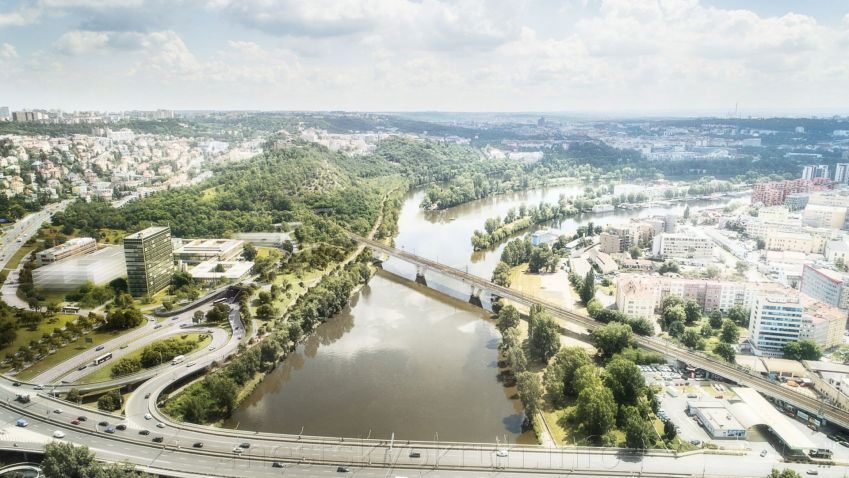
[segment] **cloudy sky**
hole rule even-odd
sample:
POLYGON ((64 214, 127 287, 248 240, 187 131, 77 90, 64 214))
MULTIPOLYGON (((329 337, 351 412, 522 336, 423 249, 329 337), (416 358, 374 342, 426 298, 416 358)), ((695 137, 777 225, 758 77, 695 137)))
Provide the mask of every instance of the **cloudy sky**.
POLYGON ((726 113, 739 103, 740 113, 783 112, 802 114, 849 113, 849 2, 842 0, 183 0, 0 0, 0 104, 18 108, 106 109, 216 109, 409 111, 414 110, 692 113, 701 112, 726 113))

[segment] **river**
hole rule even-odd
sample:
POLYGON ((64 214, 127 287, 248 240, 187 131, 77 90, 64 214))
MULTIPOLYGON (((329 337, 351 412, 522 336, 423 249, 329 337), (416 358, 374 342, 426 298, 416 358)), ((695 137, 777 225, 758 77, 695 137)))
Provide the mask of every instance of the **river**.
MULTIPOLYGON (((391 258, 361 291, 355 295, 349 307, 323 325, 280 366, 263 380, 224 426, 258 431, 333 436, 387 438, 393 435, 400 440, 434 440, 482 442, 526 442, 532 438, 521 432, 522 409, 512 388, 505 388, 498 380, 497 356, 498 332, 484 310, 468 304, 468 292, 463 285, 429 272, 427 285, 452 297, 446 296, 413 282, 415 267, 391 258)), ((561 194, 569 196, 580 193, 583 186, 567 185, 483 199, 443 211, 423 211, 418 207, 424 192, 410 192, 402 207, 395 247, 489 278, 504 245, 486 251, 474 252, 469 238, 490 216, 504 216, 510 207, 556 201, 561 194)), ((551 226, 567 233, 590 219, 597 224, 619 224, 636 217, 683 212, 684 205, 572 217, 551 226)), ((693 212, 700 207, 721 207, 728 201, 718 202, 690 202, 693 212)))

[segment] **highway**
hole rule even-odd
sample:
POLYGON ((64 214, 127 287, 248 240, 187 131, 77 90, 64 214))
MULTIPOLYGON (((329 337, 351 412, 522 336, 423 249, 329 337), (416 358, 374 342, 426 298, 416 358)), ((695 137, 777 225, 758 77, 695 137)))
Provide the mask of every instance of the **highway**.
MULTIPOLYGON (((819 400, 797 393, 759 375, 755 375, 737 366, 716 360, 699 353, 681 348, 665 340, 655 337, 635 336, 635 342, 642 347, 662 353, 667 356, 752 388, 765 395, 786 402, 849 430, 849 412, 819 400)), ((386 245, 354 234, 348 233, 353 239, 378 251, 457 280, 461 281, 479 290, 484 290, 529 307, 534 304, 539 304, 554 316, 579 325, 591 331, 604 325, 587 316, 581 315, 550 302, 520 291, 497 285, 487 280, 461 270, 386 245)))
POLYGON ((71 201, 67 200, 61 202, 48 205, 43 209, 37 212, 28 215, 16 222, 10 226, 3 229, 3 233, 0 237, 0 268, 4 268, 13 255, 16 253, 19 248, 37 233, 43 223, 49 221, 54 213, 60 211, 64 210, 71 201))

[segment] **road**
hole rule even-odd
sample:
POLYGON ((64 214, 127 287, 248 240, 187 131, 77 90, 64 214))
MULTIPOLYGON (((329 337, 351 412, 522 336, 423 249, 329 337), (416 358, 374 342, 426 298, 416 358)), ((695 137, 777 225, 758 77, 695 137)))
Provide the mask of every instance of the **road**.
MULTIPOLYGON (((759 375, 752 374, 738 366, 710 358, 703 354, 685 349, 660 338, 654 337, 635 336, 634 340, 636 344, 646 349, 653 350, 692 366, 706 370, 717 375, 754 389, 767 396, 781 400, 849 430, 849 411, 843 410, 824 402, 795 392, 759 375)), ((528 307, 534 304, 540 304, 553 316, 579 325, 591 331, 604 325, 587 316, 578 314, 559 305, 524 292, 497 285, 487 280, 466 272, 386 245, 354 234, 348 233, 353 239, 378 251, 411 263, 421 268, 439 273, 467 284, 477 291, 485 290, 528 307)))
POLYGON ((30 214, 8 227, 3 229, 3 234, 0 238, 0 268, 5 268, 6 264, 22 245, 24 244, 37 233, 43 223, 49 221, 53 214, 59 211, 63 211, 71 201, 67 200, 58 203, 50 204, 40 211, 30 214))

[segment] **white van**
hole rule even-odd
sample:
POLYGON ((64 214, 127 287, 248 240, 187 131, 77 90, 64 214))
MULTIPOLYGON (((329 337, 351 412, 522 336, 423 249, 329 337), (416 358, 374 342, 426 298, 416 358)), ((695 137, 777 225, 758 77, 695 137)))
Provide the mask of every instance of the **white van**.
POLYGON ((183 355, 179 355, 175 357, 174 357, 172 361, 172 365, 176 365, 181 363, 185 360, 185 356, 183 355))

